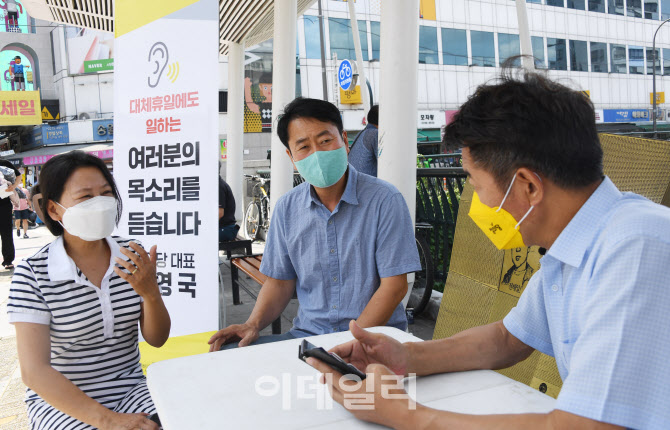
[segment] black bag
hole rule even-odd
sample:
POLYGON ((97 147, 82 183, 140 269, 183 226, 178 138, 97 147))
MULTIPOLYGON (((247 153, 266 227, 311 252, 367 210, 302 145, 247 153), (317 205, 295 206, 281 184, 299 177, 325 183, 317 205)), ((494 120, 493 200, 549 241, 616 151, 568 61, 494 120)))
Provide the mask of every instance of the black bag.
POLYGON ((32 211, 30 214, 28 219, 30 223, 35 223, 37 218, 37 216, 36 212, 32 211))

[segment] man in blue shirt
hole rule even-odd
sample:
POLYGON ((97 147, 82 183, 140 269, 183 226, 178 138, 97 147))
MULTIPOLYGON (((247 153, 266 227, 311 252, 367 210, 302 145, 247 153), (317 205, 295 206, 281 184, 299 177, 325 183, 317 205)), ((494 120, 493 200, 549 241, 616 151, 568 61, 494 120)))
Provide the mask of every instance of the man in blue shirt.
POLYGON ((358 172, 377 177, 378 145, 378 105, 374 105, 369 111, 367 117, 368 124, 358 135, 351 146, 349 156, 349 162, 358 172))
MULTIPOLYGON (((374 393, 374 411, 351 411, 361 418, 397 428, 586 429, 667 429, 670 423, 670 386, 665 379, 669 372, 670 332, 667 327, 670 302, 670 210, 632 193, 622 193, 603 173, 601 147, 596 129, 594 109, 589 99, 538 74, 526 72, 521 79, 504 76, 499 83, 480 86, 464 105, 446 130, 445 142, 463 146, 463 165, 475 190, 469 215, 500 250, 535 244, 547 250, 538 272, 531 278, 516 307, 501 321, 473 328, 443 340, 402 344, 382 335, 370 333, 351 323, 355 340, 332 349, 344 359, 382 379, 383 375, 429 374, 480 369, 502 369, 523 360, 536 350, 555 357, 563 382, 554 410, 547 414, 531 414, 476 416, 435 410, 420 405, 412 411, 407 396, 385 399, 379 383, 374 393)), ((333 396, 336 400, 363 394, 368 384, 345 393, 338 375, 334 374, 333 396)), ((335 373, 318 361, 309 363, 325 373, 335 373)))
POLYGON ((277 132, 294 165, 307 181, 280 198, 274 209, 260 271, 268 277, 261 290, 254 308, 246 323, 230 326, 216 333, 209 341, 211 351, 218 351, 222 345, 233 348, 238 340, 240 346, 348 330, 349 322, 354 319, 363 327, 388 325, 406 330, 407 321, 402 301, 407 291, 407 274, 421 269, 411 218, 406 202, 398 190, 389 183, 357 172, 347 161, 348 145, 339 110, 333 104, 320 100, 299 98, 287 105, 277 124, 277 132), (298 292, 299 310, 292 329, 283 335, 265 336, 259 339, 259 332, 277 318, 286 307, 294 292, 298 292))

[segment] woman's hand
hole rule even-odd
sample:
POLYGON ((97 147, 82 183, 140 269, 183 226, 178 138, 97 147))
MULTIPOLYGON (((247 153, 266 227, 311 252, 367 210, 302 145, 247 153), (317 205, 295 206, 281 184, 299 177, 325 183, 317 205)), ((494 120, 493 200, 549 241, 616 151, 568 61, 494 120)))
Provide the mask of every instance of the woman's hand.
POLYGON ((139 245, 134 242, 130 242, 130 247, 135 253, 125 248, 121 248, 121 252, 131 260, 126 262, 119 258, 115 258, 115 262, 122 267, 114 267, 114 271, 123 279, 127 281, 133 288, 143 299, 147 300, 155 296, 160 296, 160 292, 157 281, 156 266, 157 259, 156 244, 152 247, 149 254, 139 245))
POLYGON ((100 426, 100 430, 128 430, 132 429, 151 430, 159 430, 158 424, 148 419, 148 414, 140 413, 142 414, 126 414, 113 412, 104 418, 100 426))

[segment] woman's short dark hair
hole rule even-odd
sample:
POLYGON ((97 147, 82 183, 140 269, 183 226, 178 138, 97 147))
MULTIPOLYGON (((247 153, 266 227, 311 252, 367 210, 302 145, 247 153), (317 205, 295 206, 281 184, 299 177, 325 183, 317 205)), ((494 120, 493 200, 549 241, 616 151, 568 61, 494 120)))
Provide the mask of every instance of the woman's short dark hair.
POLYGON ((122 212, 122 201, 113 177, 111 173, 103 161, 99 158, 81 151, 76 150, 63 154, 59 155, 49 160, 42 168, 39 178, 39 190, 41 194, 40 207, 44 216, 43 221, 51 233, 56 236, 63 235, 63 227, 49 216, 48 209, 48 201, 60 202, 64 189, 65 185, 74 172, 79 168, 88 167, 95 167, 100 171, 112 189, 113 194, 117 201, 117 211, 116 222, 119 222, 122 212))
POLYGON ((523 166, 545 176, 559 186, 568 189, 577 189, 590 185, 603 178, 603 152, 596 129, 594 108, 591 102, 584 94, 557 83, 538 73, 509 68, 504 70, 499 82, 479 86, 474 94, 462 105, 453 122, 446 127, 443 144, 448 148, 467 147, 475 164, 491 173, 502 190, 508 186, 515 171, 523 166))
POLYGON ((281 141, 290 152, 289 144, 288 127, 291 121, 300 118, 309 118, 332 124, 336 126, 341 135, 343 132, 343 124, 340 112, 336 106, 329 102, 317 99, 306 98, 298 97, 288 104, 279 118, 277 124, 277 133, 281 141))

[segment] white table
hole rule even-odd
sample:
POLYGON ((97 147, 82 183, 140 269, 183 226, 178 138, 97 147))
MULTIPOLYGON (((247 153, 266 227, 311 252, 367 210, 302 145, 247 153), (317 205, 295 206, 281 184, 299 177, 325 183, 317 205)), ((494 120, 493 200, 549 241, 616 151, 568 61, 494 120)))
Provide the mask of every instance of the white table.
MULTIPOLYGON (((300 339, 180 358, 155 363, 148 368, 148 385, 165 430, 197 429, 202 430, 227 428, 242 429, 303 429, 307 428, 334 429, 378 428, 378 426, 359 421, 337 403, 333 403, 325 387, 317 382, 318 372, 297 358, 300 339)), ((420 403, 437 409, 476 414, 525 413, 545 413, 552 410, 556 400, 525 385, 492 371, 473 371, 416 378, 416 400, 420 403)), ((310 342, 328 349, 353 338, 349 331, 308 338, 310 342)), ((421 340, 396 328, 378 327, 370 330, 388 335, 402 342, 421 340)))

